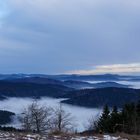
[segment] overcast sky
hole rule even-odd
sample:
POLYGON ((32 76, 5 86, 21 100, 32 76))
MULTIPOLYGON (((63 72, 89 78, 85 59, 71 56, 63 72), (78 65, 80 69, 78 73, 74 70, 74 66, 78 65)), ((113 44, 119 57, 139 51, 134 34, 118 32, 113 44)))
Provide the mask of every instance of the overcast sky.
POLYGON ((101 73, 140 72, 140 0, 67 0, 0 0, 0 73, 42 73, 47 74, 70 73, 92 74, 101 73))

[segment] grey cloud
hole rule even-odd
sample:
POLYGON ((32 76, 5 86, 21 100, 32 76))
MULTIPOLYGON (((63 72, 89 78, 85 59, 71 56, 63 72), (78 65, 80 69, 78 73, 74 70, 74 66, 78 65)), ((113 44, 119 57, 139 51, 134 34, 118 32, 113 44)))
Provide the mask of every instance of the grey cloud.
POLYGON ((139 47, 140 43, 139 39, 140 33, 140 18, 139 20, 140 12, 140 2, 137 0, 133 1, 129 0, 127 2, 124 0, 106 0, 108 1, 100 0, 68 0, 70 1, 62 0, 17 0, 5 0, 5 4, 8 6, 9 15, 6 15, 3 20, 3 25, 0 29, 0 40, 1 38, 0 46, 3 51, 0 54, 3 58, 7 51, 6 59, 1 60, 0 63, 3 67, 2 72, 11 72, 7 69, 7 65, 11 65, 12 60, 12 72, 47 73, 62 73, 66 71, 78 69, 84 69, 94 65, 100 65, 123 63, 129 63, 138 62, 140 59, 139 53, 140 49, 139 47), (24 52, 19 55, 16 55, 21 52, 24 52), (2 49, 4 47, 8 49, 2 49), (20 65, 20 68, 17 66, 20 65))

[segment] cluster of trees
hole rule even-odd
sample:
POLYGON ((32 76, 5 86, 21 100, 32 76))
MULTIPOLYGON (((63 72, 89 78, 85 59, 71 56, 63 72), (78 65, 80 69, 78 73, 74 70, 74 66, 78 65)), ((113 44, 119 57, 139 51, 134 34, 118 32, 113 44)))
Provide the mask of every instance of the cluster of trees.
POLYGON ((20 120, 22 123, 23 129, 26 131, 30 131, 39 133, 50 132, 55 133, 59 133, 71 131, 74 129, 73 118, 70 113, 64 112, 66 111, 62 108, 61 103, 59 107, 53 108, 40 105, 37 101, 35 101, 26 108, 24 110, 20 119, 20 120))
POLYGON ((136 103, 132 103, 124 105, 122 109, 119 109, 115 106, 111 109, 106 105, 103 110, 103 112, 99 119, 95 122, 93 122, 92 125, 96 131, 100 132, 113 133, 117 132, 118 131, 127 133, 132 134, 140 134, 140 101, 136 103), (94 126, 93 124, 94 123, 94 126))

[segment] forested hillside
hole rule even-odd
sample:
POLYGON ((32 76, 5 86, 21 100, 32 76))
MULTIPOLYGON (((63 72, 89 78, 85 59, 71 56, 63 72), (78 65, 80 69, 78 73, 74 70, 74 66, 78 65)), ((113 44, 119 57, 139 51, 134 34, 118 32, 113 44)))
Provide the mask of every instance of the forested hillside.
POLYGON ((79 90, 70 92, 66 95, 63 96, 66 98, 70 98, 61 102, 64 103, 75 105, 87 107, 101 107, 107 104, 108 105, 111 107, 115 105, 119 107, 121 107, 126 103, 134 102, 138 100, 140 97, 140 90, 136 89, 122 88, 102 88, 98 89, 91 89, 79 90))

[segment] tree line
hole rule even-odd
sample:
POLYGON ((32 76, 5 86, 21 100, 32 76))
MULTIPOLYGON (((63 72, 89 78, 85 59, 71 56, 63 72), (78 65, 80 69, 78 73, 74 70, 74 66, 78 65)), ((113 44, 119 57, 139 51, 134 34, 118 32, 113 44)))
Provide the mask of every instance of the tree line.
POLYGON ((139 101, 136 103, 125 104, 122 109, 118 109, 115 105, 111 110, 107 105, 105 106, 104 106, 102 115, 101 115, 97 121, 91 122, 92 126, 93 126, 92 128, 96 131, 101 133, 105 132, 106 133, 114 133, 120 131, 118 132, 123 132, 131 134, 140 134, 140 101, 139 101))

